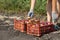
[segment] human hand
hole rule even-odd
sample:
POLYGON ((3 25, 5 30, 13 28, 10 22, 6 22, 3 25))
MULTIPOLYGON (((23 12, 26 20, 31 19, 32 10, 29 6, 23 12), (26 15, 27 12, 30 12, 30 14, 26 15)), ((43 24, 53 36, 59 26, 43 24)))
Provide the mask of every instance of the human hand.
POLYGON ((57 22, 58 16, 56 12, 53 12, 52 15, 52 20, 53 24, 55 22, 57 22))
POLYGON ((34 14, 33 11, 34 10, 30 10, 28 13, 28 17, 32 18, 34 14))

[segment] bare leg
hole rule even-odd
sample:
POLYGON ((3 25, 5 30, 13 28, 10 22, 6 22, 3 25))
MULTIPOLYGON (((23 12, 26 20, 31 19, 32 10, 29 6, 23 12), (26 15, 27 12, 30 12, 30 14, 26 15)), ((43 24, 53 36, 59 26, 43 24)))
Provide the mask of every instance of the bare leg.
POLYGON ((51 18, 52 6, 52 0, 47 0, 47 21, 50 22, 51 22, 51 18))
POLYGON ((58 19, 60 16, 60 0, 57 1, 57 5, 58 15, 58 19))

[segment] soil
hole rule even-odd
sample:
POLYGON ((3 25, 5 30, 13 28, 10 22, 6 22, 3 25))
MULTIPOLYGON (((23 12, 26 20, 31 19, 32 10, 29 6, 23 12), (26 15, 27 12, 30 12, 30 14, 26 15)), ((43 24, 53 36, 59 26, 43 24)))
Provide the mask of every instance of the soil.
POLYGON ((13 29, 13 25, 14 27, 13 23, 13 19, 5 18, 4 20, 0 20, 0 40, 60 40, 60 30, 53 32, 52 32, 48 34, 44 34, 43 36, 39 37, 34 36, 26 34, 27 33, 22 33, 13 29))

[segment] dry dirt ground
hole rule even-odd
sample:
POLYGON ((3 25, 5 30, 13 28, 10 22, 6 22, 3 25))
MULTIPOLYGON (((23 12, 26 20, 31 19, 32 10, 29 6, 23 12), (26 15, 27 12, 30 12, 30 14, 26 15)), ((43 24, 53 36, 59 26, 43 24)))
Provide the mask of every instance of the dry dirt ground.
MULTIPOLYGON (((27 33, 22 33, 18 31, 13 30, 13 20, 11 20, 7 18, 3 19, 1 19, 0 22, 0 40, 60 40, 60 30, 58 30, 58 31, 47 34, 42 35, 44 36, 38 37, 30 35, 25 34, 27 33)), ((1 18, 2 18, 2 17, 1 16, 1 18)))

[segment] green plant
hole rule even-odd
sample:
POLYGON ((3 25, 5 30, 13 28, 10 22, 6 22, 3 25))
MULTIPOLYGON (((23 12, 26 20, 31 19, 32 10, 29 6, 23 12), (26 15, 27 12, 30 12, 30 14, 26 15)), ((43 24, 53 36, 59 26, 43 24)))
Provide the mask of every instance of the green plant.
MULTIPOLYGON (((30 7, 30 0, 0 0, 0 10, 5 10, 9 11, 22 12, 28 12, 30 7)), ((46 0, 36 0, 35 11, 33 12, 40 14, 45 14, 46 12, 46 0)))

